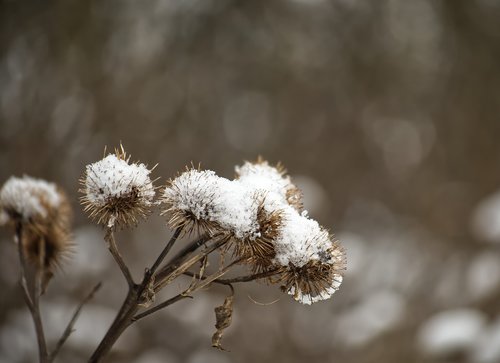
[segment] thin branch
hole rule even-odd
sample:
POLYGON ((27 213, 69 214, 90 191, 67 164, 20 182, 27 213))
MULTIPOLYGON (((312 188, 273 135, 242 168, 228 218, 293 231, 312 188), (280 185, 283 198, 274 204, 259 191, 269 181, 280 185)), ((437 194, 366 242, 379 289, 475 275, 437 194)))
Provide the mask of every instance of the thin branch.
POLYGON ((92 299, 95 294, 100 288, 103 285, 100 281, 85 298, 81 301, 68 324, 61 337, 57 343, 56 346, 52 352, 49 357, 49 362, 53 361, 68 338, 73 331, 74 324, 75 324, 80 312, 85 304, 92 299))
POLYGON ((158 280, 162 279, 169 274, 174 270, 181 264, 183 259, 191 253, 195 251, 200 247, 204 245, 210 241, 214 238, 205 233, 200 237, 198 239, 191 242, 174 256, 164 267, 160 269, 156 275, 158 280))
POLYGON ((202 235, 197 239, 191 242, 175 255, 169 264, 169 265, 193 252, 215 237, 211 237, 206 233, 202 235))
MULTIPOLYGON (((129 326, 137 320, 171 304, 187 297, 186 293, 181 294, 137 315, 140 305, 144 303, 145 299, 151 299, 150 293, 153 295, 169 282, 202 258, 221 246, 228 241, 225 239, 217 241, 204 252, 185 261, 187 255, 183 254, 179 255, 163 268, 159 269, 160 264, 171 248, 178 236, 176 231, 161 254, 157 259, 150 269, 146 269, 141 284, 130 283, 131 279, 129 280, 129 291, 115 319, 89 360, 89 363, 94 363, 101 362, 104 356, 108 354, 116 341, 127 328, 129 326)), ((208 237, 204 237, 189 245, 190 249, 184 249, 185 253, 189 254, 210 240, 208 237)), ((110 232, 109 240, 109 245, 112 246, 114 241, 110 232)), ((124 268, 125 266, 121 258, 116 261, 121 261, 124 268)), ((126 269, 122 268, 122 271, 129 271, 126 269)), ((217 279, 220 275, 214 277, 217 279)))
POLYGON ((48 363, 48 354, 43 325, 40 313, 39 307, 40 275, 38 271, 36 279, 34 296, 31 296, 29 289, 26 275, 27 271, 27 265, 22 244, 22 240, 23 236, 22 231, 22 225, 19 221, 16 225, 16 240, 20 262, 21 276, 21 280, 20 282, 25 300, 33 320, 35 327, 39 352, 39 363, 48 363))
MULTIPOLYGON (((253 281, 259 279, 264 278, 275 275, 278 271, 278 269, 274 269, 250 275, 241 276, 233 278, 227 279, 216 279, 212 282, 226 285, 230 285, 234 283, 247 282, 253 281)), ((198 279, 205 280, 206 278, 190 271, 186 271, 182 274, 189 276, 194 277, 198 279)))
POLYGON ((167 265, 167 269, 162 269, 157 275, 157 281, 155 281, 154 290, 158 291, 168 284, 177 277, 179 276, 193 265, 226 243, 228 239, 224 238, 216 242, 205 251, 199 254, 194 256, 183 262, 177 262, 177 264, 167 265))
POLYGON ((229 284, 243 282, 247 282, 272 276, 276 274, 278 274, 277 273, 279 269, 270 269, 272 270, 265 271, 258 273, 250 275, 242 276, 237 277, 228 279, 221 279, 218 281, 225 284, 229 284))
POLYGON ((116 243, 112 229, 108 229, 104 238, 108 244, 108 248, 114 258, 116 262, 119 266, 130 288, 135 285, 135 283, 129 269, 119 251, 117 247, 116 243))
POLYGON ((150 275, 153 276, 156 271, 162 262, 177 240, 182 230, 182 227, 178 227, 175 231, 173 235, 165 247, 152 266, 149 270, 150 275))
POLYGON ((186 295, 185 294, 181 293, 152 308, 143 312, 133 317, 132 321, 135 322, 162 309, 176 302, 186 298, 192 298, 192 296, 186 295))
MULTIPOLYGON (((206 277, 202 277, 202 283, 196 284, 193 286, 191 286, 183 292, 162 303, 151 308, 135 316, 132 321, 134 322, 145 317, 174 303, 182 299, 187 298, 193 298, 189 294, 193 293, 207 286, 216 281, 219 277, 223 275, 234 265, 241 260, 236 260, 227 266, 211 275, 206 277)), ((234 293, 234 290, 230 283, 223 283, 229 286, 234 293)))

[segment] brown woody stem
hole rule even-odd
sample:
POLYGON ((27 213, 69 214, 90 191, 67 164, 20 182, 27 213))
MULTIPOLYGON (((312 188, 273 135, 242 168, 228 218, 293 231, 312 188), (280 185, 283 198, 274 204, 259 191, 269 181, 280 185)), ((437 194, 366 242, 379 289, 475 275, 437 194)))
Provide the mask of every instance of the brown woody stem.
POLYGON ((27 277, 27 265, 23 247, 23 238, 22 223, 18 222, 16 225, 16 242, 18 246, 18 252, 19 254, 21 275, 20 282, 25 300, 33 320, 37 337, 38 348, 39 352, 39 363, 48 363, 49 359, 42 320, 41 318, 39 306, 39 299, 41 288, 41 284, 40 269, 37 268, 35 279, 33 282, 34 288, 34 292, 32 295, 29 289, 27 277))
POLYGON ((109 244, 111 253, 120 267, 127 280, 129 286, 129 290, 125 299, 115 319, 100 343, 89 360, 89 363, 94 363, 101 362, 104 357, 108 354, 113 346, 121 335, 136 319, 134 319, 141 306, 148 298, 146 295, 149 291, 156 278, 156 271, 178 238, 181 232, 181 228, 178 228, 173 235, 151 267, 145 270, 141 284, 134 283, 131 276, 128 268, 118 252, 111 230, 105 237, 109 244))
POLYGON ((123 274, 127 282, 129 287, 132 287, 135 283, 128 267, 124 261, 117 247, 112 228, 108 228, 104 238, 108 244, 108 248, 123 274))

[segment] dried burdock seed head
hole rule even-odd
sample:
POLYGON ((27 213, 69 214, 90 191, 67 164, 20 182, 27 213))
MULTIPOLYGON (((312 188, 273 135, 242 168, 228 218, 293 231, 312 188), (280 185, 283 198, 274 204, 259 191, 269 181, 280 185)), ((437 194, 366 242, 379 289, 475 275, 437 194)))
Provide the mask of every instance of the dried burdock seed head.
POLYGON ((85 211, 100 224, 112 229, 128 227, 137 225, 140 219, 146 217, 150 212, 155 194, 155 189, 150 178, 151 170, 141 163, 131 163, 122 146, 120 149, 115 150, 115 154, 109 154, 103 159, 87 166, 84 174, 80 181, 81 185, 80 192, 84 194, 80 199, 85 211))
POLYGON ((26 222, 36 219, 37 220, 48 218, 50 214, 61 206, 63 197, 55 184, 27 176, 21 178, 15 177, 10 177, 5 183, 0 191, 0 206, 4 214, 3 221, 26 222))
POLYGON ((234 241, 234 246, 233 253, 236 259, 242 259, 243 262, 250 265, 255 273, 264 271, 272 265, 276 253, 274 245, 274 240, 279 236, 282 223, 282 213, 279 209, 272 211, 266 210, 265 201, 265 196, 257 194, 256 198, 260 201, 256 213, 258 228, 258 232, 252 236, 234 241))
POLYGON ((286 174, 286 170, 280 162, 277 166, 272 166, 265 160, 260 155, 256 162, 246 162, 241 166, 236 166, 236 179, 252 188, 264 190, 274 193, 282 197, 283 201, 290 205, 300 212, 303 208, 302 199, 302 193, 299 188, 292 183, 290 177, 286 174))
POLYGON ((220 192, 219 187, 219 177, 212 171, 202 171, 192 168, 187 168, 185 172, 170 180, 162 194, 161 203, 165 205, 161 215, 167 215, 169 219, 168 222, 172 228, 182 227, 184 232, 191 232, 195 229, 199 232, 206 231, 212 234, 216 231, 216 224, 213 220, 214 206, 214 200, 219 197, 220 192))
POLYGON ((172 227, 185 227, 188 231, 196 227, 206 230, 213 235, 224 235, 229 242, 224 245, 223 250, 232 249, 234 260, 248 265, 256 272, 280 269, 278 281, 284 284, 284 289, 298 300, 307 304, 328 298, 339 287, 345 265, 345 255, 343 250, 316 221, 308 217, 306 212, 299 213, 300 192, 285 175, 283 167, 271 167, 262 159, 256 163, 246 163, 241 167, 237 168, 238 178, 232 181, 217 176, 214 172, 189 169, 170 181, 163 194, 162 201, 166 206, 163 213, 170 217, 169 222, 172 227))
POLYGON ((279 236, 274 239, 276 254, 274 264, 281 267, 279 282, 283 283, 283 289, 301 303, 308 304, 328 298, 339 288, 346 263, 345 258, 345 252, 338 242, 334 241, 332 236, 315 221, 307 217, 304 213, 300 214, 289 206, 282 211, 282 223, 279 236))
POLYGON ((330 298, 339 288, 342 282, 346 264, 345 257, 345 251, 340 245, 334 242, 329 250, 322 253, 319 259, 312 259, 304 265, 299 267, 290 262, 288 266, 282 267, 277 282, 282 283, 282 289, 300 303, 309 305, 316 302, 330 298))
POLYGON ((20 242, 23 249, 24 255, 29 262, 43 273, 43 287, 44 291, 48 282, 72 246, 70 236, 71 208, 65 195, 55 184, 25 176, 21 178, 12 177, 5 183, 0 192, 0 202, 1 208, 8 221, 22 229, 20 242))

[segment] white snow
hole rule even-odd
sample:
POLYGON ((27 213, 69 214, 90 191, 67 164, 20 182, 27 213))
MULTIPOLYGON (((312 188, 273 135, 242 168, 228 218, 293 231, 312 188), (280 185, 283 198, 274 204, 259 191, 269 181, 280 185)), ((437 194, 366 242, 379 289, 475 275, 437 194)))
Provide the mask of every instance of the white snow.
POLYGON ((150 176, 150 170, 143 164, 129 163, 113 154, 110 154, 103 159, 86 167, 85 192, 88 201, 97 206, 103 206, 108 202, 110 198, 119 198, 129 195, 135 191, 138 191, 138 196, 145 205, 151 205, 155 194, 154 188, 150 176))
POLYGON ((436 314, 428 319, 419 329, 417 338, 417 342, 421 350, 426 354, 436 356, 440 356, 468 350, 476 341, 485 324, 486 318, 481 312, 471 309, 464 308, 445 311, 436 314))
POLYGON ((38 216, 43 218, 47 216, 48 212, 43 204, 46 204, 50 207, 57 208, 62 200, 55 184, 47 182, 41 179, 37 179, 27 176, 21 178, 15 177, 10 177, 5 183, 0 191, 0 204, 3 210, 12 210, 18 213, 25 219, 38 216))
POLYGON ((320 252, 326 252, 332 242, 327 231, 326 231, 314 220, 300 214, 293 208, 287 205, 283 205, 284 222, 280 235, 276 241, 276 256, 275 261, 282 265, 286 266, 290 263, 297 267, 301 267, 311 260, 320 260, 320 252))

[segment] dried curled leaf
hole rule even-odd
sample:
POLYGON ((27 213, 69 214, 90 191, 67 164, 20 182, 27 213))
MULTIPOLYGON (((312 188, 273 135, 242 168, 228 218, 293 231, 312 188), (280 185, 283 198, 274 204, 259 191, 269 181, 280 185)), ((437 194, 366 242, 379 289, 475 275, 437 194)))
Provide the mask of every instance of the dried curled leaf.
POLYGON ((216 317, 216 325, 215 323, 216 331, 212 337, 212 347, 216 348, 220 350, 226 350, 221 346, 221 342, 224 330, 230 326, 232 319, 233 306, 234 294, 232 293, 231 295, 225 298, 223 305, 219 306, 214 309, 216 317))

